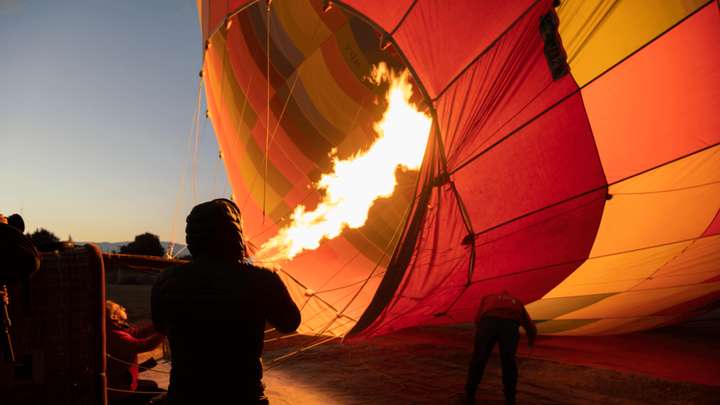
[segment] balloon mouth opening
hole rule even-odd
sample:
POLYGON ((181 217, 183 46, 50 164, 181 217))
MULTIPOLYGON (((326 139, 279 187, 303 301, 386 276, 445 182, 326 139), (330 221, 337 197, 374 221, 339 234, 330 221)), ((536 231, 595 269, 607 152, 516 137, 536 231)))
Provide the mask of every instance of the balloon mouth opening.
POLYGON ((400 241, 416 199, 419 175, 431 136, 431 101, 400 50, 386 31, 342 3, 320 2, 304 9, 306 3, 272 3, 269 15, 264 1, 233 12, 208 37, 202 75, 209 101, 207 115, 214 125, 235 198, 244 213, 247 240, 259 247, 252 259, 255 264, 282 269, 286 284, 297 284, 302 294, 295 299, 330 302, 340 318, 349 317, 347 326, 326 333, 343 335, 351 328, 370 302, 400 241), (282 18, 290 11, 296 15, 306 14, 308 22, 303 30, 283 26, 282 18), (326 280, 316 266, 320 263, 328 267, 337 266, 343 274, 326 280), (245 164, 233 163, 244 157, 245 164), (292 130, 302 129, 301 136, 292 130), (354 288, 362 292, 350 294, 354 288), (270 24, 270 36, 265 27, 270 24))

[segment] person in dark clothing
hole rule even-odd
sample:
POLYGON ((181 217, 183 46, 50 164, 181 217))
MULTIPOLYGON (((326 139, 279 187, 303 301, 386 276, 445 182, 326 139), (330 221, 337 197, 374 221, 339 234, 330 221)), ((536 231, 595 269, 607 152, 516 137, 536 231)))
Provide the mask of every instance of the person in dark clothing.
POLYGON ((160 395, 162 391, 154 381, 138 379, 138 374, 140 367, 149 368, 154 361, 138 364, 138 354, 150 351, 157 347, 163 342, 164 336, 156 332, 151 324, 136 326, 131 326, 127 321, 126 309, 113 301, 106 300, 107 350, 109 356, 107 364, 107 384, 110 389, 107 394, 111 404, 125 405, 136 404, 145 404, 154 398, 160 395))
POLYGON ((262 365, 261 360, 266 322, 271 323, 280 333, 290 333, 298 328, 301 318, 300 313, 277 273, 249 263, 247 245, 243 236, 241 214, 234 202, 224 199, 218 199, 195 206, 187 218, 186 241, 192 256, 192 262, 164 270, 153 287, 151 300, 153 321, 156 329, 169 337, 172 365, 168 398, 170 404, 230 403, 237 404, 268 404, 262 381, 262 365))
POLYGON ((17 213, 8 218, 0 214, 0 260, 2 261, 0 267, 0 281, 5 282, 10 282, 18 280, 26 280, 39 269, 40 263, 40 254, 30 239, 23 234, 24 227, 24 223, 21 217, 17 213))
POLYGON ((25 224, 23 219, 20 215, 16 213, 7 218, 7 224, 17 229, 20 233, 24 233, 25 229, 25 224))
POLYGON ((0 324, 0 334, 0 348, 6 361, 12 363, 16 360, 13 346, 12 331, 12 318, 24 317, 27 305, 22 305, 27 299, 28 280, 40 268, 40 255, 32 242, 22 232, 24 228, 24 222, 18 214, 11 215, 12 221, 0 213, 0 324), (21 303, 20 307, 13 303, 14 310, 10 311, 10 298, 12 294, 14 303, 21 303))
POLYGON ((470 364, 465 389, 466 404, 475 404, 475 395, 486 365, 494 346, 498 343, 501 360, 504 392, 506 403, 515 404, 517 377, 516 352, 519 340, 519 326, 523 327, 527 333, 529 346, 533 346, 537 334, 537 330, 521 301, 511 295, 506 290, 500 293, 486 295, 482 300, 475 319, 476 330, 474 344, 474 348, 470 364))

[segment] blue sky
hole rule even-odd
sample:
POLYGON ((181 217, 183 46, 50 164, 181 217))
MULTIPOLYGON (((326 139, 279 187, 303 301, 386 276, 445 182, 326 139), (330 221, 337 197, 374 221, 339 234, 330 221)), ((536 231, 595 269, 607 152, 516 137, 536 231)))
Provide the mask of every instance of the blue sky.
POLYGON ((227 197, 230 193, 211 125, 202 114, 199 144, 196 197, 191 196, 190 151, 188 144, 196 102, 196 94, 202 59, 200 31, 194 0, 43 0, 0 0, 0 213, 22 212, 29 230, 43 226, 63 238, 90 241, 124 241, 146 231, 158 234, 164 240, 184 238, 184 217, 194 203, 216 197, 227 197))

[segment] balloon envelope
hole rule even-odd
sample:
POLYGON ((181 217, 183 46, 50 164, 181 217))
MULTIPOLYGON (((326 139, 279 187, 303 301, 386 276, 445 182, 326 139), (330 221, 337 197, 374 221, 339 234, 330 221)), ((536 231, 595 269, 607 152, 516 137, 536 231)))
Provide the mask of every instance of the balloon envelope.
POLYGON ((268 17, 266 2, 198 0, 205 47, 203 73, 209 111, 235 197, 244 215, 246 234, 259 246, 289 221, 290 213, 299 203, 311 208, 322 196, 312 187, 331 167, 331 152, 344 158, 368 147, 375 138, 372 125, 383 114, 385 87, 367 81, 372 66, 380 62, 413 72, 416 105, 432 113, 434 125, 421 171, 398 171, 398 188, 391 198, 376 201, 363 228, 347 231, 283 265, 283 276, 303 310, 303 332, 367 337, 411 326, 469 322, 483 294, 505 289, 524 300, 541 333, 586 334, 620 333, 666 325, 699 313, 720 299, 720 113, 720 11, 716 1, 563 1, 555 8, 552 1, 410 1, 351 0, 328 2, 310 0, 272 1, 268 17))

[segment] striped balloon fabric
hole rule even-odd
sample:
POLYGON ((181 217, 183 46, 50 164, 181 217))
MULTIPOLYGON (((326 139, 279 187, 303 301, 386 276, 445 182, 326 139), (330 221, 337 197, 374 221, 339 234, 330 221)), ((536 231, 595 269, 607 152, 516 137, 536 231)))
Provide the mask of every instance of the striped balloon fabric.
POLYGON ((720 2, 703 0, 517 0, 513 1, 367 0, 322 1, 318 0, 197 0, 205 48, 202 75, 208 107, 236 202, 244 214, 246 235, 259 247, 286 225, 298 204, 313 208, 323 196, 314 186, 332 167, 333 157, 347 158, 369 147, 377 136, 373 127, 385 111, 387 85, 375 85, 368 77, 381 61, 397 71, 411 71, 415 105, 434 119, 421 170, 397 172, 398 187, 392 197, 376 200, 366 223, 282 264, 281 275, 304 313, 301 332, 361 338, 388 333, 405 327, 470 322, 483 294, 505 289, 525 301, 541 333, 583 335, 623 333, 666 325, 695 316, 718 303, 720 295, 720 2))

